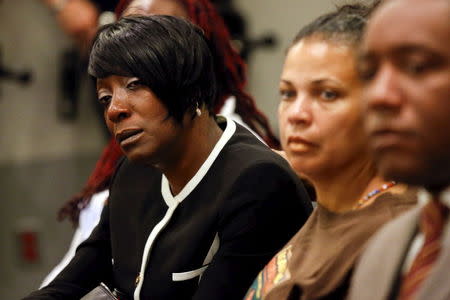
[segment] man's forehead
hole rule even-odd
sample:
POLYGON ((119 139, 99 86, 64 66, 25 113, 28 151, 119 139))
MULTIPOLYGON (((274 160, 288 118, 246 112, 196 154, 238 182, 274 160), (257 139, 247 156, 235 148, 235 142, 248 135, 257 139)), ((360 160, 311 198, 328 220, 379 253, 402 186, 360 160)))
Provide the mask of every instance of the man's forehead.
POLYGON ((450 4, 450 0, 381 0, 381 2, 377 10, 377 11, 381 9, 381 8, 394 7, 400 7, 398 8, 403 9, 406 7, 412 8, 423 5, 423 6, 436 5, 443 5, 448 7, 450 4))
POLYGON ((406 25, 409 27, 418 27, 423 26, 426 21, 431 25, 433 20, 442 22, 434 22, 434 25, 439 24, 443 26, 450 26, 450 0, 384 0, 379 8, 375 11, 373 16, 369 22, 370 23, 382 20, 385 22, 393 22, 392 25, 396 26, 403 25, 400 20, 409 21, 406 25), (415 22, 417 19, 420 23, 415 22))
POLYGON ((366 50, 367 42, 372 46, 380 46, 388 44, 402 47, 409 44, 412 46, 417 45, 439 49, 445 47, 450 46, 450 0, 387 0, 374 14, 369 23, 363 49, 366 50))

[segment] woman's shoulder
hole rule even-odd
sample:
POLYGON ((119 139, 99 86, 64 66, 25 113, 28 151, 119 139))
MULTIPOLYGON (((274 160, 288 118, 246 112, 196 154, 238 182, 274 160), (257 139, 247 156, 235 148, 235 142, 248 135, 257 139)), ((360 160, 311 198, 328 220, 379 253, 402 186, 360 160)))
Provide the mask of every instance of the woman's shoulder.
POLYGON ((418 200, 417 195, 418 189, 413 187, 407 187, 406 190, 400 193, 386 193, 379 196, 376 200, 376 204, 389 211, 392 218, 393 218, 407 211, 416 206, 418 200))
POLYGON ((237 124, 235 133, 224 148, 222 152, 221 158, 227 161, 227 164, 233 164, 237 169, 258 168, 278 168, 288 172, 294 174, 288 162, 259 139, 252 133, 245 128, 237 124))

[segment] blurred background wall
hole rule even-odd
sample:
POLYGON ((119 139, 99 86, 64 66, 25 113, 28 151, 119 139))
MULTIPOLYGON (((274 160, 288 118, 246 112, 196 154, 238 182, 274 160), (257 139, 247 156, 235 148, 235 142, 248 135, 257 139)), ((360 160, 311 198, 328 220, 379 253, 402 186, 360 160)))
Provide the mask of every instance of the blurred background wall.
MULTIPOLYGON (((37 288, 48 271, 63 257, 73 233, 73 228, 67 221, 57 222, 56 215, 58 208, 83 186, 106 141, 105 130, 94 109, 92 91, 86 82, 88 78, 80 78, 81 86, 75 106, 61 91, 62 67, 75 67, 62 65, 64 55, 70 55, 71 41, 63 34, 50 10, 37 0, 0 0, 0 64, 3 70, 11 71, 6 79, 4 71, 0 80, 0 278, 0 299, 18 299, 37 288)), ((269 118, 274 129, 278 131, 276 112, 278 101, 278 79, 282 67, 284 52, 290 41, 301 26, 318 15, 328 10, 340 1, 322 0, 232 0, 233 6, 245 21, 246 38, 253 42, 254 51, 250 51, 247 59, 249 66, 249 92, 254 95, 258 105, 269 118)))

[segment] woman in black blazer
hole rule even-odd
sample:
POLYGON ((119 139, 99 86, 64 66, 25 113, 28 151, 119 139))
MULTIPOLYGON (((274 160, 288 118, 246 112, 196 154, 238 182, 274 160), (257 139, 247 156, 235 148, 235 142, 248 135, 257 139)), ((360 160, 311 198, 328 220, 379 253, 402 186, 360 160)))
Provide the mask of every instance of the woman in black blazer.
POLYGON ((231 120, 212 114, 218 88, 212 58, 207 41, 199 28, 182 19, 168 16, 126 17, 115 23, 101 28, 94 42, 90 58, 89 73, 97 79, 98 100, 104 105, 106 123, 127 157, 120 163, 111 183, 109 203, 104 210, 99 224, 89 239, 78 248, 75 257, 53 282, 41 290, 33 293, 25 299, 78 299, 102 282, 121 293, 121 299, 241 299, 252 280, 264 265, 304 223, 311 211, 311 205, 302 185, 287 163, 246 129, 231 120))

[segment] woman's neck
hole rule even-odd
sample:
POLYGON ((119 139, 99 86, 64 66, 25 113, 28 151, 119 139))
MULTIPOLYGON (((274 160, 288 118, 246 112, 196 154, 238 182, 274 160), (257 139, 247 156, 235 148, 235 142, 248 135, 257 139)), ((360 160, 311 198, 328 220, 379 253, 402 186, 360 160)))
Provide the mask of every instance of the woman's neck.
POLYGON ((317 202, 330 211, 340 213, 347 211, 354 210, 359 200, 375 189, 379 188, 386 182, 380 177, 376 175, 376 171, 372 163, 366 161, 350 167, 346 169, 340 170, 338 176, 326 176, 322 179, 316 180, 311 179, 316 191, 317 198, 317 202))
POLYGON ((214 119, 205 112, 200 116, 193 120, 192 127, 188 130, 183 138, 184 141, 177 150, 177 153, 181 153, 184 155, 178 155, 178 159, 174 159, 170 163, 165 165, 160 169, 168 179, 171 189, 173 195, 178 194, 196 173, 205 161, 220 138, 223 132, 214 119))

